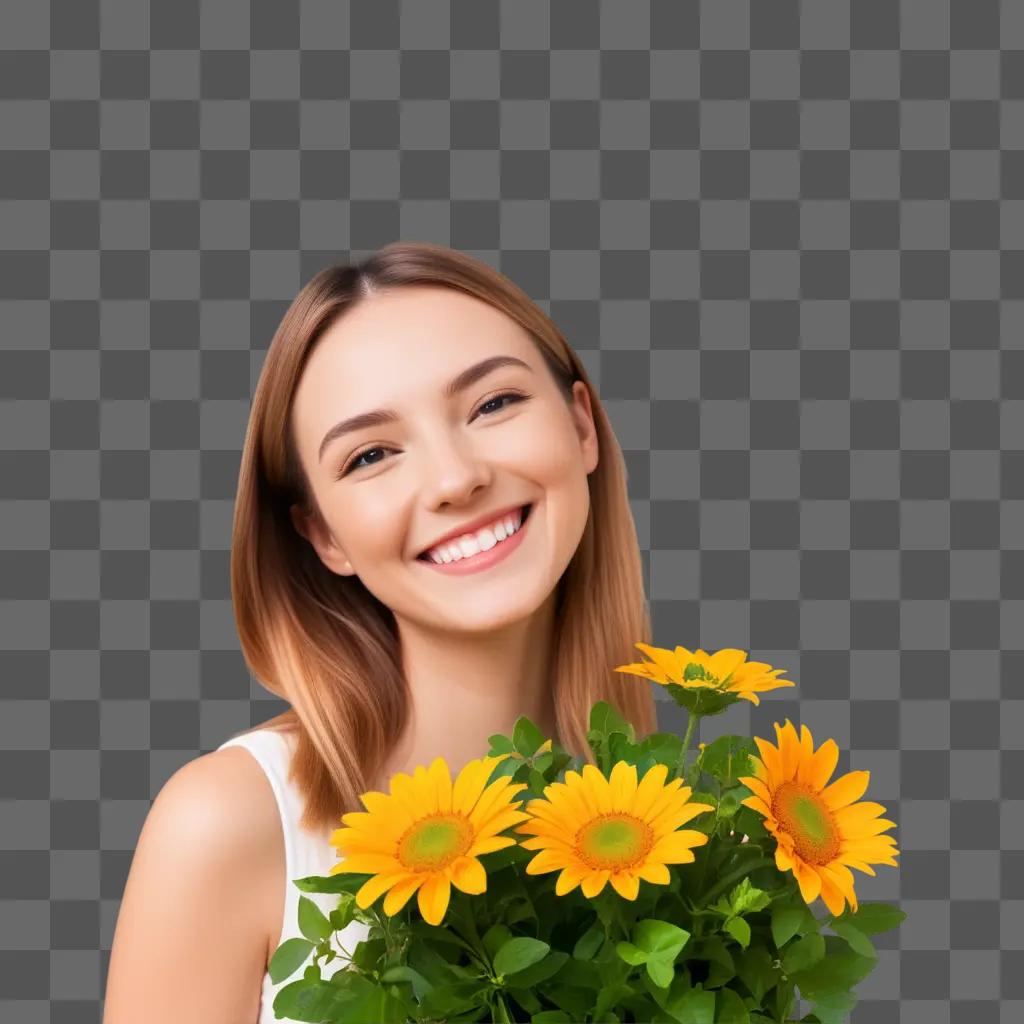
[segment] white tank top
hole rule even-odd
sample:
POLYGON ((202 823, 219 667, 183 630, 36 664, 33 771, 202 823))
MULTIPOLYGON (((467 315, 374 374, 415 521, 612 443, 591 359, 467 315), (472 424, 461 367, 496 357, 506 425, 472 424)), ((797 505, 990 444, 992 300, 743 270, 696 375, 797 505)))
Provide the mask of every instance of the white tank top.
MULTIPOLYGON (((334 826, 318 838, 298 826, 304 802, 295 785, 288 780, 288 771, 295 740, 294 736, 275 730, 263 729, 227 740, 216 749, 234 746, 244 747, 257 760, 270 781, 281 817, 286 859, 286 872, 280 883, 285 887, 285 908, 280 936, 274 949, 289 938, 303 937, 298 926, 298 900, 303 895, 312 900, 326 914, 337 907, 339 897, 333 894, 301 893, 291 880, 314 875, 327 875, 339 859, 337 848, 330 845, 329 838, 334 826)), ((274 984, 268 972, 264 972, 258 1024, 277 1024, 272 1002, 281 988, 301 978, 307 963, 279 984, 274 984)), ((354 919, 334 939, 351 954, 359 942, 367 938, 369 927, 354 919)), ((338 956, 324 967, 324 977, 328 978, 349 961, 339 952, 338 956)))

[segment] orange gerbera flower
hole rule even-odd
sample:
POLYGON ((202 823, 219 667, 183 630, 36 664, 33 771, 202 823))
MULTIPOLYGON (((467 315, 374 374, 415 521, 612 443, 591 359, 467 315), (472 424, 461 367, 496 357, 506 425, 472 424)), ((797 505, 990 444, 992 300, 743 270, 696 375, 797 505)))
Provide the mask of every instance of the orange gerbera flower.
POLYGON ((764 816, 765 828, 777 838, 775 858, 779 871, 793 871, 805 902, 810 904, 820 895, 832 915, 841 915, 847 902, 855 913, 858 906, 851 867, 875 876, 869 862, 898 866, 894 858, 899 855, 893 836, 880 835, 896 823, 877 817, 885 812, 885 807, 875 802, 858 802, 869 782, 869 771, 851 771, 826 786, 838 762, 839 749, 830 738, 815 751, 810 730, 802 724, 800 738, 788 718, 784 726, 775 723, 778 747, 755 736, 762 758, 750 757, 756 776, 738 778, 755 794, 741 802, 764 816))
POLYGON ((736 649, 722 649, 709 656, 702 648, 693 653, 681 645, 672 650, 637 642, 635 646, 650 657, 652 661, 619 666, 613 670, 641 676, 664 685, 674 684, 689 690, 710 690, 718 694, 747 699, 756 705, 760 702, 757 694, 786 686, 795 686, 794 681, 777 679, 786 669, 772 669, 767 663, 746 662, 746 652, 736 649))

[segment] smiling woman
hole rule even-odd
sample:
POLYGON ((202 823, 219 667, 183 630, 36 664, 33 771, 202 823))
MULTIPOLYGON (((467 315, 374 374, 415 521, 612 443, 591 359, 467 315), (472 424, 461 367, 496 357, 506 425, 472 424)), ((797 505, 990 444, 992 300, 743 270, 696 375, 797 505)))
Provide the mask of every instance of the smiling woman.
MULTIPOLYGON (((385 789, 391 776, 444 757, 453 772, 487 753, 490 734, 511 732, 517 716, 527 715, 571 753, 594 763, 586 737, 591 705, 606 699, 644 736, 656 728, 653 694, 614 671, 651 632, 622 451, 580 361, 550 318, 515 284, 484 263, 437 244, 395 242, 357 264, 327 268, 309 282, 291 304, 269 347, 254 397, 241 460, 232 536, 231 590, 241 648, 254 678, 292 706, 283 714, 222 744, 247 748, 273 788, 238 796, 245 769, 236 759, 187 773, 193 786, 171 779, 180 805, 220 790, 217 771, 233 771, 230 805, 240 815, 280 812, 276 834, 262 815, 256 835, 285 834, 237 854, 259 865, 267 953, 295 932, 296 892, 291 879, 330 870, 329 837, 344 813, 362 809, 360 794, 385 789)), ((144 883, 133 884, 132 922, 114 941, 111 978, 127 979, 147 933, 144 883)), ((233 861, 225 848, 220 876, 207 878, 201 895, 220 890, 233 861)), ((260 1020, 272 1020, 273 987, 264 972, 260 1020)), ((186 879, 167 903, 187 917, 186 879)), ((253 954, 236 953, 238 977, 252 978, 253 954)), ((166 877, 155 852, 145 860, 153 877, 166 877)), ((216 839, 217 812, 203 817, 216 839)), ((159 834, 173 835, 170 811, 159 834)), ((205 757, 243 756, 223 748, 205 757)))

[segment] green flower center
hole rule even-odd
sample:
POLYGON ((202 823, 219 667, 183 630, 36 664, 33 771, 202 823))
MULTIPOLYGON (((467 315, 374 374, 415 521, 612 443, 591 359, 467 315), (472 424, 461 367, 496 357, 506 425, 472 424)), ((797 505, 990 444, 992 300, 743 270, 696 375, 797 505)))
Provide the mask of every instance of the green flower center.
POLYGON ((733 673, 723 678, 718 677, 701 664, 694 662, 689 662, 684 670, 683 675, 683 681, 687 683, 704 683, 705 687, 721 690, 728 689, 728 685, 732 679, 733 673))
POLYGON ((706 682, 710 685, 716 685, 718 681, 716 677, 705 668, 705 666, 695 662, 689 662, 684 670, 683 676, 684 682, 702 681, 706 682))
POLYGON ((840 834, 830 810, 820 797, 801 783, 791 781, 781 784, 775 793, 772 810, 781 827, 792 837, 796 851, 805 862, 819 865, 831 862, 840 853, 840 834))
POLYGON ((397 856, 403 865, 413 871, 428 871, 441 869, 463 854, 471 845, 472 831, 469 821, 461 815, 438 813, 419 820, 409 827, 399 840, 397 856))
POLYGON ((576 838, 576 850, 581 859, 592 868, 615 870, 632 866, 642 861, 653 845, 653 832, 647 824, 631 815, 620 813, 601 814, 578 831, 576 838))

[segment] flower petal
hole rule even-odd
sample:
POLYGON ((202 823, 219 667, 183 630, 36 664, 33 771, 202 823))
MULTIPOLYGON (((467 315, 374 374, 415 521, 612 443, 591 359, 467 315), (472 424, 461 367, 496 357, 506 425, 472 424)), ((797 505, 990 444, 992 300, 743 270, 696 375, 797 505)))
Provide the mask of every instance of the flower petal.
POLYGON ((428 774, 433 792, 433 799, 436 804, 436 809, 442 813, 447 813, 451 811, 452 785, 449 769, 444 758, 439 756, 434 759, 428 770, 428 774))
POLYGON ((611 873, 610 880, 613 887, 623 898, 633 901, 636 900, 639 889, 639 879, 633 873, 626 871, 620 871, 611 873))
POLYGON ((611 809, 611 796, 607 780, 596 766, 587 762, 582 767, 582 777, 594 802, 596 802, 598 813, 609 813, 611 809))
POLYGON ((819 896, 822 886, 821 878, 816 870, 798 857, 793 860, 793 872, 797 879, 804 902, 809 905, 819 896))
POLYGON ((526 873, 532 875, 540 874, 555 870, 559 870, 567 866, 570 862, 566 855, 558 851, 547 849, 543 849, 529 861, 526 867, 526 873))
POLYGON ((487 781, 496 763, 495 759, 484 758, 469 762, 459 773, 453 785, 452 792, 452 812, 468 815, 474 805, 479 798, 487 781))
POLYGON ((428 877, 418 892, 418 906, 425 921, 432 925, 440 925, 449 904, 451 883, 445 874, 439 872, 428 877))
POLYGON ((388 892, 383 905, 384 912, 390 916, 398 913, 416 890, 429 876, 422 874, 414 874, 399 882, 388 892))
POLYGON ((593 870, 587 875, 582 880, 581 888, 584 896, 588 898, 592 898, 600 893, 610 878, 611 872, 607 869, 593 870))
POLYGON ((367 880, 356 893, 356 904, 362 909, 366 909, 383 893, 400 881, 408 877, 408 872, 403 869, 391 873, 379 874, 367 880))
MULTIPOLYGON (((711 672, 722 681, 738 669, 746 661, 746 652, 741 650, 725 648, 718 651, 708 659, 711 672)), ((729 689, 735 688, 731 685, 729 689)))
POLYGON ((669 884, 671 876, 668 867, 663 863, 653 863, 649 861, 635 869, 638 876, 642 879, 655 884, 669 884))
POLYGON ((760 758, 764 765, 769 778, 776 785, 785 778, 780 753, 777 747, 766 740, 755 736, 754 741, 760 751, 760 758))
POLYGON ((866 791, 870 777, 870 772, 865 770, 849 772, 841 777, 821 791, 821 798, 834 810, 838 810, 858 800, 866 791))
POLYGON ((622 811, 631 806, 638 787, 636 766, 620 759, 614 766, 610 774, 609 785, 611 793, 611 810, 616 811, 622 811))
POLYGON ((835 741, 830 738, 825 740, 811 758, 809 763, 805 763, 802 767, 802 781, 804 781, 815 790, 820 790, 824 788, 835 770, 839 756, 839 749, 835 741))
POLYGON ((451 883, 466 894, 480 894, 486 890, 487 880, 486 872, 481 862, 472 856, 465 856, 456 859, 451 866, 451 883))
POLYGON ((648 770, 638 785, 633 804, 633 813, 638 817, 645 820, 651 807, 661 792, 668 772, 668 766, 662 763, 657 763, 648 770))
POLYGON ((555 894, 561 896, 575 889, 580 883, 589 873, 590 869, 579 865, 573 865, 565 868, 561 873, 556 881, 555 894))

